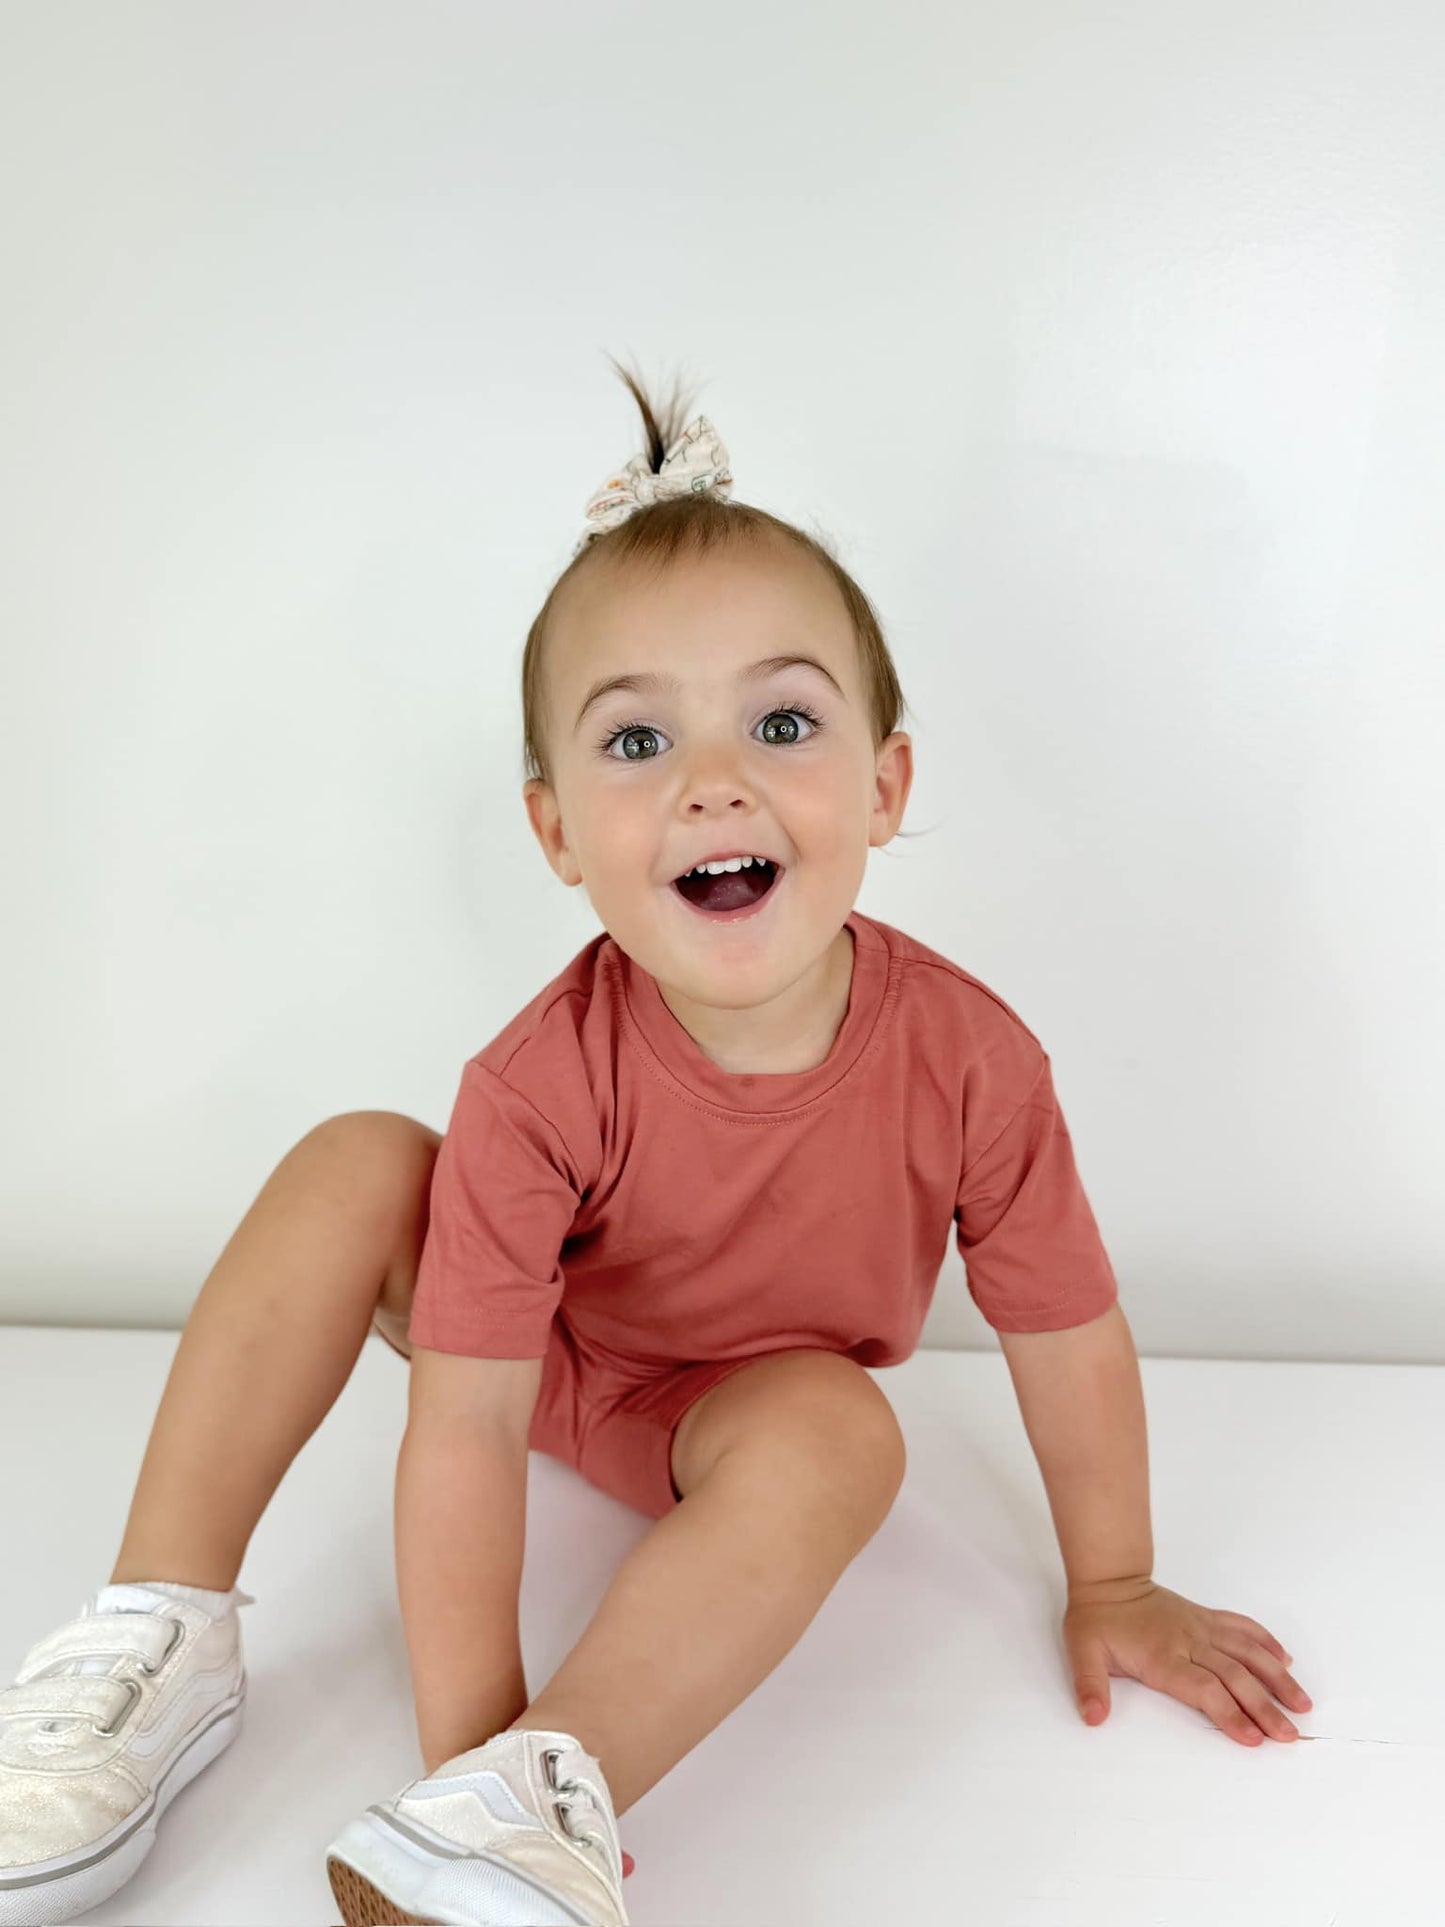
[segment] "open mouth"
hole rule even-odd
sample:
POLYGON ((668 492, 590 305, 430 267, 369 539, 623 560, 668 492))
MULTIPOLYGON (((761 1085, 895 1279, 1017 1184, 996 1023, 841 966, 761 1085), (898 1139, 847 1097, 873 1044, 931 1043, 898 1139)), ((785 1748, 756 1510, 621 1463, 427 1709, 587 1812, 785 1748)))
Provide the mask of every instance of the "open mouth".
POLYGON ((781 866, 755 858, 752 863, 738 870, 712 874, 693 872, 674 880, 671 887, 695 911, 716 919, 741 916, 755 910, 772 891, 783 872, 781 866))

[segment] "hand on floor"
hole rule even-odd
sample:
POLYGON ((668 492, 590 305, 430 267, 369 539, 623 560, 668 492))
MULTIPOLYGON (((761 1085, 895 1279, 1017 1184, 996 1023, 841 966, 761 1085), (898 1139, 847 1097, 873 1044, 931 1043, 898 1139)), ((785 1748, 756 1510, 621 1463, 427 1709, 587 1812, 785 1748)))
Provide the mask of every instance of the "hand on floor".
POLYGON ((1258 1745, 1264 1736, 1292 1742, 1299 1732, 1274 1703, 1276 1699, 1303 1712, 1313 1703, 1286 1669, 1292 1657, 1266 1628, 1244 1615, 1201 1606, 1147 1578, 1071 1587, 1063 1622, 1063 1635, 1079 1706, 1089 1724, 1099 1724, 1109 1715, 1109 1675, 1130 1676, 1205 1713, 1223 1731, 1243 1745, 1258 1745))

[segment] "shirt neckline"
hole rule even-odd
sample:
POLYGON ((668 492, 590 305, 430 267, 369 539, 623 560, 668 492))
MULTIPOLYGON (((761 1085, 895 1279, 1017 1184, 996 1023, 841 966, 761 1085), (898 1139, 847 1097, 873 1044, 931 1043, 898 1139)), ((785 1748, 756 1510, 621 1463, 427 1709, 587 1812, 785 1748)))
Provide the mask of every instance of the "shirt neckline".
POLYGON ((891 951, 877 924, 855 909, 844 921, 854 938, 853 970, 846 1013, 825 1060, 808 1070, 782 1073, 732 1073, 723 1070, 706 1055, 667 1006, 655 979, 614 943, 614 992, 619 1016, 631 1040, 656 1071, 685 1094, 718 1110, 741 1115, 778 1115, 812 1104, 846 1077, 866 1051, 891 1000, 891 951))

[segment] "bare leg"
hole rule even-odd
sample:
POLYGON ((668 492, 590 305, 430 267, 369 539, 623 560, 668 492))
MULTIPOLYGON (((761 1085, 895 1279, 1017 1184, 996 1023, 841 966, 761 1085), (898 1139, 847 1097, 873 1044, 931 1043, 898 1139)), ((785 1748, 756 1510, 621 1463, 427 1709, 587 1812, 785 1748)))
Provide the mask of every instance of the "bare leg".
POLYGON ((187 1320, 151 1432, 111 1581, 163 1579, 226 1592, 235 1584, 250 1537, 283 1475, 336 1399, 355 1365, 380 1296, 392 1286, 398 1302, 406 1302, 424 1231, 437 1134, 394 1112, 360 1112, 329 1119, 302 1138, 275 1169, 209 1274, 187 1320))
MULTIPOLYGON (((799 1389, 779 1374, 770 1388, 785 1427, 771 1431, 759 1406, 755 1438, 720 1456, 693 1490, 678 1479, 685 1501, 656 1523, 619 1568, 590 1625, 553 1678, 509 1728, 570 1732, 600 1762, 619 1818, 756 1687, 794 1646, 841 1575, 885 1518, 904 1472, 901 1445, 875 1422, 876 1405, 855 1401, 851 1418, 835 1406, 833 1423, 818 1427, 811 1442, 801 1440, 786 1408, 799 1389), (839 1449, 851 1422, 858 1451, 839 1449)), ((723 1392, 738 1389, 750 1366, 723 1383, 723 1392)))

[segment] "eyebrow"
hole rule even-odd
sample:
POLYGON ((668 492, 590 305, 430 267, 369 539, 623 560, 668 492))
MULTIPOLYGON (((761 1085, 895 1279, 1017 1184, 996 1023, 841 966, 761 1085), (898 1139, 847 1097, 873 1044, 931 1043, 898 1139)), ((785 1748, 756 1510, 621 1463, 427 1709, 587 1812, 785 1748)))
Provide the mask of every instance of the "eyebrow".
MULTIPOLYGON (((636 672, 603 679, 592 686, 579 709, 574 725, 575 734, 588 710, 607 695, 624 690, 646 695, 675 694, 681 687, 680 678, 667 672, 636 672)), ((764 679, 789 667, 800 666, 810 667, 825 677, 841 698, 845 693, 831 672, 815 657, 800 653, 782 653, 761 659, 737 672, 741 681, 750 682, 764 679)))

